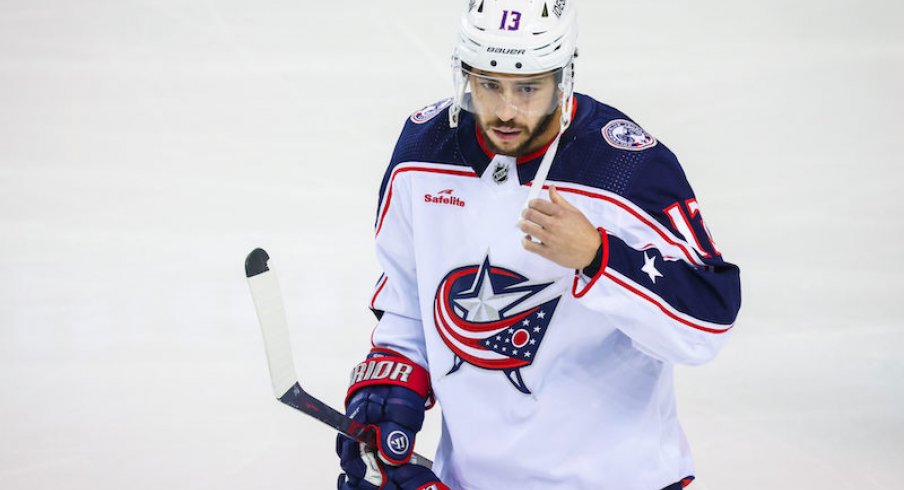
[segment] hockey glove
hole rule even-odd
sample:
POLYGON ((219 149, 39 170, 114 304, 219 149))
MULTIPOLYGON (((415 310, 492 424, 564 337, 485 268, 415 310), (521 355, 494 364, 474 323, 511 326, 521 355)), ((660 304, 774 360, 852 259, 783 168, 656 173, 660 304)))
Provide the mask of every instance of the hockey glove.
MULTIPOLYGON (((351 374, 351 381, 346 400, 346 414, 354 420, 370 426, 375 436, 377 457, 380 462, 395 466, 406 464, 412 455, 416 433, 422 428, 426 402, 429 397, 429 376, 426 370, 406 357, 389 350, 375 348, 364 362, 355 367, 351 374)), ((365 480, 376 484, 378 489, 387 480, 379 464, 367 458, 368 451, 358 443, 339 435, 337 441, 337 452, 340 457, 340 464, 350 480, 365 480)))
MULTIPOLYGON (((441 482, 431 470, 425 467, 409 463, 401 466, 385 465, 379 461, 372 450, 364 445, 356 443, 345 445, 340 442, 337 446, 343 466, 348 473, 339 475, 338 490, 451 490, 441 482)), ((349 440, 340 435, 340 439, 349 440)))

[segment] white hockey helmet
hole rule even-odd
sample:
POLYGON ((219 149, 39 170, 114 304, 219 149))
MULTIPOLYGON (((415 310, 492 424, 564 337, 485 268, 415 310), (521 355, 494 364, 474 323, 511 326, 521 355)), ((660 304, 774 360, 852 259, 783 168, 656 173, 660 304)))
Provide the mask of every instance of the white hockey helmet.
POLYGON ((521 75, 528 76, 560 71, 559 84, 562 112, 562 129, 566 128, 570 122, 573 80, 573 59, 576 55, 577 25, 574 0, 470 0, 461 17, 458 42, 453 52, 452 61, 455 86, 455 96, 453 105, 450 109, 450 126, 457 126, 459 110, 469 110, 468 79, 472 70, 510 75, 521 75))

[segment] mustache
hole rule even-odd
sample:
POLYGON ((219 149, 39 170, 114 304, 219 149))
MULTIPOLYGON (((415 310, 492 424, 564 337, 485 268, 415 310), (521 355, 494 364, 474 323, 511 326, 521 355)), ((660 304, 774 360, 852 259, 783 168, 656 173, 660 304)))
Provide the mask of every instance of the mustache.
POLYGON ((525 132, 529 132, 529 128, 522 124, 517 124, 510 121, 509 122, 505 122, 500 119, 495 119, 482 124, 484 131, 488 130, 493 127, 503 127, 511 129, 515 129, 520 130, 525 132))

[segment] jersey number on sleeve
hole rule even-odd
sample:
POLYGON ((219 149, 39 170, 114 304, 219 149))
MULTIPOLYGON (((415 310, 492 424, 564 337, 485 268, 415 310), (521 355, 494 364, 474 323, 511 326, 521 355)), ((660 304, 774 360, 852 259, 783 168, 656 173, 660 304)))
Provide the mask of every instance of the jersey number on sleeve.
POLYGON ((691 246, 705 258, 711 257, 711 254, 704 250, 699 239, 693 229, 691 222, 692 219, 698 219, 707 236, 710 245, 715 253, 721 256, 721 253, 713 241, 711 234, 699 211, 699 206, 695 198, 690 198, 683 203, 687 210, 684 209, 681 202, 677 202, 666 208, 664 211, 670 218, 673 228, 677 230, 687 241, 692 241, 691 246))

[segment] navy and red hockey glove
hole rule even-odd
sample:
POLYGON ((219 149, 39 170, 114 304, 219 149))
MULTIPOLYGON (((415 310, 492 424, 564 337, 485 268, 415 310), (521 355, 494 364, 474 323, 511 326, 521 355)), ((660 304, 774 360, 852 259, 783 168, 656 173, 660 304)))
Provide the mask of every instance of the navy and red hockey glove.
POLYGON ((431 484, 438 484, 437 489, 445 488, 430 470, 419 466, 407 464, 413 452, 416 433, 422 428, 427 401, 430 397, 430 384, 429 375, 425 369, 402 355, 386 349, 374 348, 365 361, 353 369, 346 401, 346 414, 355 421, 368 425, 374 432, 376 443, 376 454, 364 445, 340 435, 337 440, 337 453, 340 457, 340 464, 346 474, 340 476, 339 489, 429 489, 431 484))
POLYGON ((399 466, 386 465, 378 461, 372 450, 361 445, 360 449, 356 446, 339 446, 343 451, 339 457, 345 461, 357 460, 365 462, 363 467, 353 466, 354 471, 346 469, 347 473, 341 474, 338 481, 338 490, 452 490, 442 483, 434 473, 428 468, 410 463, 399 466))

